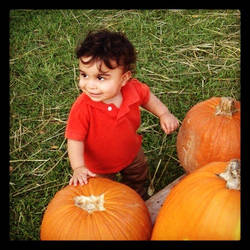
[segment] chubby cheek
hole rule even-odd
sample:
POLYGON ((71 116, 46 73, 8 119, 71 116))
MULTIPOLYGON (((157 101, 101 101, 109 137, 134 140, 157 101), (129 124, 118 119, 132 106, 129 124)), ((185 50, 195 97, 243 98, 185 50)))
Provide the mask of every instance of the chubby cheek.
POLYGON ((84 80, 83 82, 80 78, 78 85, 81 90, 84 90, 85 89, 85 85, 84 80))
POLYGON ((110 95, 112 96, 118 94, 120 91, 120 87, 116 84, 112 84, 108 85, 102 86, 101 87, 102 92, 108 94, 106 95, 110 95))

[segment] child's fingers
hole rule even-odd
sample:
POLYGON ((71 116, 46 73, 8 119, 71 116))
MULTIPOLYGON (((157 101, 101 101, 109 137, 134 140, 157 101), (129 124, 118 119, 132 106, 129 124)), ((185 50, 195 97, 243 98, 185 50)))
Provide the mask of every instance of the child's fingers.
POLYGON ((170 132, 166 126, 162 126, 163 129, 166 134, 169 134, 170 132))
POLYGON ((76 186, 77 186, 78 180, 79 179, 75 178, 73 180, 73 185, 76 186))
POLYGON ((69 185, 72 185, 73 183, 73 177, 72 177, 69 182, 69 185))
POLYGON ((88 176, 95 177, 96 175, 97 174, 90 172, 92 171, 89 171, 86 173, 87 172, 75 175, 70 179, 69 184, 70 185, 78 186, 77 185, 79 181, 80 186, 81 185, 83 185, 88 183, 88 176))
POLYGON ((96 174, 90 171, 88 171, 88 175, 92 177, 95 177, 96 175, 96 174))
POLYGON ((170 134, 175 131, 178 127, 178 124, 172 123, 171 124, 163 123, 162 126, 162 128, 166 134, 170 134))
POLYGON ((83 179, 81 178, 83 177, 79 177, 78 180, 80 185, 83 185, 84 183, 83 179))
POLYGON ((82 175, 79 177, 79 181, 80 185, 87 184, 88 183, 87 176, 88 175, 82 175))

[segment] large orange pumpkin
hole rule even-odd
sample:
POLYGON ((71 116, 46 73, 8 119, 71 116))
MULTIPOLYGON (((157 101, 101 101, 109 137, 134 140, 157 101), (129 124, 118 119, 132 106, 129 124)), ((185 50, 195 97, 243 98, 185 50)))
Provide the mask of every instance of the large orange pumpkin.
POLYGON ((207 164, 207 163, 215 161, 228 161, 234 158, 240 158, 240 102, 228 97, 214 97, 197 104, 190 109, 186 115, 179 130, 177 137, 177 154, 181 164, 188 173, 207 164))
POLYGON ((156 219, 152 234, 152 240, 240 240, 240 164, 239 160, 233 160, 229 162, 216 162, 210 163, 203 167, 191 173, 185 177, 172 189, 164 202, 156 219))
POLYGON ((72 186, 69 185, 57 192, 49 204, 45 212, 42 222, 40 236, 41 240, 149 240, 151 235, 152 226, 150 216, 147 208, 141 197, 131 188, 123 184, 104 178, 95 177, 97 178, 90 178, 88 184, 84 185, 72 186))

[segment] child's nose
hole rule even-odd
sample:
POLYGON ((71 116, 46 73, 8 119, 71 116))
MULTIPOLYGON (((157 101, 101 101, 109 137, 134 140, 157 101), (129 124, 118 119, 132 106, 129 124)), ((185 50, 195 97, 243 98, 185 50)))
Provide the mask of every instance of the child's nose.
POLYGON ((88 81, 86 85, 88 89, 96 89, 97 88, 97 84, 96 81, 92 80, 93 81, 88 81))

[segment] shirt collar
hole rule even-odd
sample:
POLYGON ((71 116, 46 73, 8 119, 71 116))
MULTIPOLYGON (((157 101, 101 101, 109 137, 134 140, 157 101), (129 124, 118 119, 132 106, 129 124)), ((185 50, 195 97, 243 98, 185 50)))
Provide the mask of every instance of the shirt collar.
MULTIPOLYGON (((119 119, 125 115, 130 111, 130 107, 129 106, 138 102, 139 102, 140 99, 138 94, 133 84, 133 83, 136 79, 131 78, 128 82, 127 82, 125 86, 123 86, 121 90, 123 98, 123 101, 120 107, 118 115, 116 111, 117 117, 117 119, 119 119)), ((108 111, 108 109, 111 105, 114 110, 115 108, 117 109, 115 105, 113 104, 108 104, 101 102, 95 102, 90 99, 86 94, 82 94, 84 95, 84 101, 88 104, 95 108, 105 111, 108 114, 112 116, 114 116, 114 112, 112 112, 108 111)))
POLYGON ((123 102, 120 108, 120 113, 119 111, 117 119, 119 119, 123 116, 127 114, 130 110, 130 105, 132 105, 138 102, 139 102, 140 99, 138 94, 134 86, 133 81, 136 79, 130 79, 127 83, 122 89, 123 98, 123 102))

